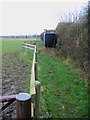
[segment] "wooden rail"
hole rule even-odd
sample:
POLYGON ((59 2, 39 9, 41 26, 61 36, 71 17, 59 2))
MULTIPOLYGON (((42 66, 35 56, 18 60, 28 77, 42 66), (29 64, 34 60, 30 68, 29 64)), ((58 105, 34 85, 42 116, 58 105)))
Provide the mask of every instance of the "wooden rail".
POLYGON ((11 100, 11 99, 14 100, 16 99, 16 95, 9 95, 7 96, 0 96, 0 102, 7 102, 11 100))
POLYGON ((31 111, 31 116, 35 118, 39 118, 39 110, 40 96, 40 82, 38 81, 38 77, 37 62, 37 50, 36 45, 29 44, 25 43, 23 43, 23 47, 27 48, 27 46, 29 50, 30 49, 34 50, 33 61, 32 65, 31 74, 30 89, 30 93, 32 97, 31 105, 31 109, 32 113, 31 111))
POLYGON ((0 107, 0 111, 3 111, 4 110, 12 104, 16 99, 16 95, 10 95, 6 96, 0 96, 0 102, 3 102, 1 103, 5 102, 7 103, 3 106, 2 107, 1 109, 0 107))
POLYGON ((2 107, 2 110, 6 109, 6 108, 16 100, 16 117, 19 118, 30 118, 28 119, 34 118, 38 119, 39 117, 39 111, 40 95, 40 82, 38 81, 38 77, 37 62, 37 51, 36 46, 31 44, 23 43, 22 45, 24 48, 34 50, 33 60, 31 72, 31 76, 30 87, 30 94, 24 93, 20 93, 16 95, 0 96, 0 102, 7 102, 7 104, 6 105, 2 107))

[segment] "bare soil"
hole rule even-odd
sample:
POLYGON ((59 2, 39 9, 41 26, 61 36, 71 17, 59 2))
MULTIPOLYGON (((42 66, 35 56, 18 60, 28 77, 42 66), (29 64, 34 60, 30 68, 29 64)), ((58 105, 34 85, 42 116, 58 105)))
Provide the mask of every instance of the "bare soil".
MULTIPOLYGON (((30 65, 21 59, 20 60, 19 54, 21 53, 15 53, 11 54, 12 53, 4 55, 2 57, 2 95, 10 95, 17 94, 21 92, 27 92, 28 89, 27 86, 29 84, 30 72, 30 65)), ((15 102, 3 111, 2 112, 2 117, 5 118, 15 118, 16 116, 16 100, 15 102)), ((7 103, 3 103, 4 106, 7 103)))

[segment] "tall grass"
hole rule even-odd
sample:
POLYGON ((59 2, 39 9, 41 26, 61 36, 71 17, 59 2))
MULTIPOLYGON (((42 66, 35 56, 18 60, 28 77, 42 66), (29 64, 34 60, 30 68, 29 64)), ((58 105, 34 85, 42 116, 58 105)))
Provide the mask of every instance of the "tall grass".
MULTIPOLYGON (((46 118, 80 118, 87 117, 88 115, 88 88, 86 80, 80 76, 79 72, 73 67, 71 67, 71 65, 65 63, 62 59, 49 55, 45 53, 42 53, 42 49, 41 48, 39 49, 38 47, 38 71, 39 79, 41 83, 41 96, 40 100, 41 104, 40 109, 40 116, 46 118)), ((37 45, 41 45, 40 43, 37 45)))

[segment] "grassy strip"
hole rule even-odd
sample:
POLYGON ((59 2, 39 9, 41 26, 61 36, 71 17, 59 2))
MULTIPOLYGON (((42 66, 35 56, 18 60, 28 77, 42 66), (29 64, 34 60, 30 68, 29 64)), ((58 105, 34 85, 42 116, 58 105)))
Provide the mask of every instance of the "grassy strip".
POLYGON ((64 62, 58 58, 46 54, 42 54, 39 49, 38 56, 38 61, 39 79, 41 83, 41 100, 40 98, 41 104, 40 113, 41 117, 49 117, 58 118, 56 117, 63 118, 78 118, 87 117, 88 115, 88 94, 87 90, 88 90, 86 81, 82 78, 80 76, 76 69, 72 68, 64 62))
POLYGON ((33 51, 31 50, 24 50, 26 51, 22 51, 20 54, 20 58, 25 61, 28 65, 29 67, 29 71, 28 78, 26 80, 26 85, 25 83, 26 88, 24 92, 29 93, 30 93, 30 84, 31 74, 31 70, 33 58, 33 51))
POLYGON ((17 52, 21 50, 22 50, 22 45, 20 45, 24 42, 30 42, 35 41, 35 39, 25 38, 27 39, 23 38, 22 39, 20 38, 10 38, 4 39, 3 37, 2 41, 0 38, 0 45, 2 45, 2 52, 1 50, 2 54, 12 53, 17 51, 17 52))

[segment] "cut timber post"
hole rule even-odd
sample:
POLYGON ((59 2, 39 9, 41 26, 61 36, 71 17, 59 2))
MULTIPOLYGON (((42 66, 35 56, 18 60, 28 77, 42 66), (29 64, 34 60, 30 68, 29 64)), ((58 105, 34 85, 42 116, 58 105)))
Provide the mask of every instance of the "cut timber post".
POLYGON ((31 119, 31 95, 26 93, 18 93, 20 94, 16 95, 16 118, 27 118, 31 119))
POLYGON ((39 117, 39 113, 40 101, 40 82, 38 81, 36 81, 36 85, 34 86, 36 86, 36 90, 35 103, 35 118, 38 119, 39 117))
POLYGON ((37 62, 37 50, 35 53, 35 62, 37 62))
POLYGON ((38 80, 38 71, 37 66, 37 62, 35 62, 35 67, 34 65, 35 69, 35 80, 38 80))

